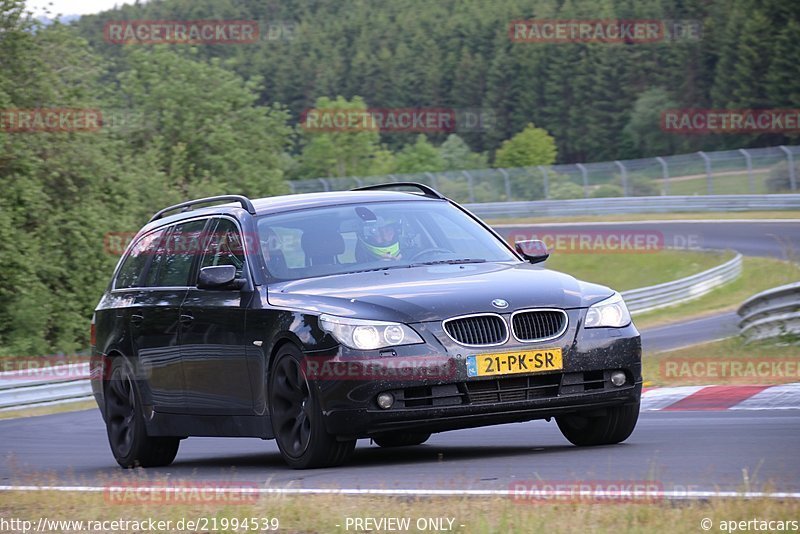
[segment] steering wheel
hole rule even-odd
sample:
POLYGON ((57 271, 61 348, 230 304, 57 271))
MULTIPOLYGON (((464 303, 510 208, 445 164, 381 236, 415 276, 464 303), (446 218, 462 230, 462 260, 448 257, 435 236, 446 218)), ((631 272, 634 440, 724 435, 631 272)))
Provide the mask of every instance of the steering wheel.
POLYGON ((450 254, 454 253, 450 250, 445 249, 436 247, 432 247, 423 250, 415 254, 411 257, 409 261, 414 261, 423 256, 434 253, 443 253, 450 254))

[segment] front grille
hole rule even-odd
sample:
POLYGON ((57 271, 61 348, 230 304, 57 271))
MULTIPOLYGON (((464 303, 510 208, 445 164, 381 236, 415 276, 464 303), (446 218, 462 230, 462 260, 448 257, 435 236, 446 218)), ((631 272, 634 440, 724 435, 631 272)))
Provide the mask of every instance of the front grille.
POLYGON ((567 324, 567 316, 565 312, 561 310, 532 310, 530 311, 522 311, 514 313, 512 317, 512 326, 514 335, 519 341, 530 342, 554 338, 559 336, 565 331, 567 324))
POLYGON ((488 404, 492 403, 520 401, 554 397, 558 395, 562 374, 537 375, 485 380, 466 383, 469 402, 473 404, 488 404))
POLYGON ((410 387, 391 391, 396 400, 391 410, 413 409, 467 405, 479 405, 542 399, 552 399, 564 396, 597 393, 628 389, 633 387, 632 383, 621 388, 614 387, 610 381, 610 370, 563 373, 539 374, 465 381, 457 383, 410 387))
POLYGON ((501 316, 494 314, 482 314, 449 319, 443 322, 444 329, 453 340, 463 345, 474 346, 489 346, 502 344, 509 338, 506 324, 501 316))

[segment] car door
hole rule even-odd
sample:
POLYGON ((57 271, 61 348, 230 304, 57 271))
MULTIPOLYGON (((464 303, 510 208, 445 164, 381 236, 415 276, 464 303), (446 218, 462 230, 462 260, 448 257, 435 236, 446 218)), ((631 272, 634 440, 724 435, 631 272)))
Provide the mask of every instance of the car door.
POLYGON ((156 273, 164 258, 165 248, 171 229, 159 229, 144 236, 132 247, 115 280, 114 292, 120 294, 126 306, 118 310, 118 317, 127 328, 131 343, 131 361, 135 368, 143 394, 143 402, 161 412, 178 412, 183 404, 183 379, 178 344, 178 322, 179 304, 185 296, 186 288, 161 288, 147 287, 147 280, 156 273))
POLYGON ((197 269, 210 266, 233 265, 237 268, 237 278, 246 279, 247 283, 242 289, 230 288, 200 289, 194 286, 189 289, 181 309, 181 352, 186 381, 187 408, 190 413, 225 415, 247 415, 253 413, 252 391, 247 364, 245 338, 245 323, 246 311, 253 297, 252 286, 245 257, 241 230, 234 220, 226 217, 220 217, 215 220, 205 238, 205 249, 197 269))

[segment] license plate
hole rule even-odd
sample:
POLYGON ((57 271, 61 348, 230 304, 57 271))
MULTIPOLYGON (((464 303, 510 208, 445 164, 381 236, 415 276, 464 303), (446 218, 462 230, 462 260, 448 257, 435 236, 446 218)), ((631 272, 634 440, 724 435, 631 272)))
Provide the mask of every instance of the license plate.
POLYGON ((533 373, 563 369, 562 351, 559 347, 550 349, 530 350, 500 353, 491 353, 467 356, 467 373, 469 377, 533 373))

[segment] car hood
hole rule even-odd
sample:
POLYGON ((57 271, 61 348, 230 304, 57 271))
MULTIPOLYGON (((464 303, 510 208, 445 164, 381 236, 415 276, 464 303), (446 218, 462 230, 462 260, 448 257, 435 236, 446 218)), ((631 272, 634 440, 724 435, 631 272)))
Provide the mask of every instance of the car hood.
POLYGON ((508 312, 529 307, 579 308, 586 307, 613 294, 612 290, 603 286, 582 282, 569 275, 529 264, 482 263, 476 264, 420 266, 416 267, 337 275, 271 284, 267 289, 268 301, 272 306, 380 320, 389 320, 409 323, 441 320, 453 316, 484 312, 508 312), (502 299, 508 302, 508 307, 502 310, 491 305, 494 299, 502 299))

